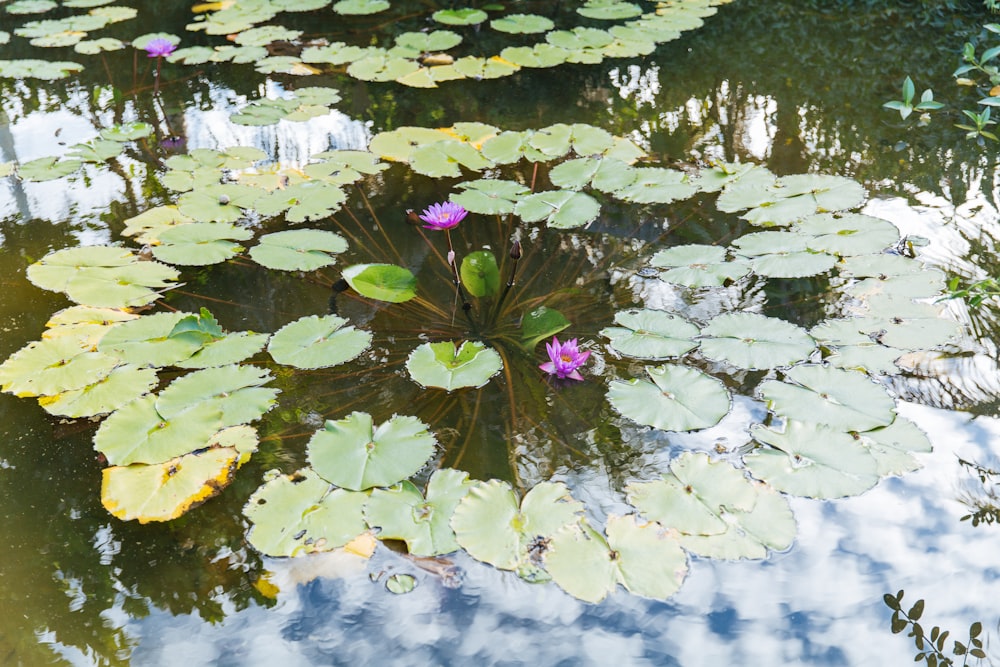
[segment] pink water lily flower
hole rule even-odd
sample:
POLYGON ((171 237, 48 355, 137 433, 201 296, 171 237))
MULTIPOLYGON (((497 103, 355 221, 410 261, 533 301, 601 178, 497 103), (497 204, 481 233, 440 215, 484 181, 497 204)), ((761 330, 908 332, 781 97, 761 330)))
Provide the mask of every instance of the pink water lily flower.
POLYGON ((467 211, 461 205, 450 202, 436 203, 425 209, 419 217, 426 223, 423 227, 427 229, 438 230, 448 230, 458 225, 467 215, 467 211))
POLYGON ((550 361, 540 365, 540 369, 561 379, 567 378, 580 381, 584 380, 583 376, 577 370, 584 364, 590 355, 590 351, 580 352, 577 339, 571 339, 564 343, 559 343, 558 338, 554 336, 551 343, 546 343, 546 348, 550 361))
POLYGON ((147 43, 143 48, 147 53, 147 57, 166 57, 170 55, 176 50, 177 46, 167 39, 163 38, 154 38, 147 43))

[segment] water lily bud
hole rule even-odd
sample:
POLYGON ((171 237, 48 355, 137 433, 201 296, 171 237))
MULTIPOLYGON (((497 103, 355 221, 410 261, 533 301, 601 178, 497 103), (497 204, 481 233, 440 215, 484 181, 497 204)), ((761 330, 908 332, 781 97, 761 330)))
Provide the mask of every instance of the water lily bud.
POLYGON ((452 250, 450 252, 449 250, 447 257, 449 266, 450 265, 454 265, 455 261, 456 253, 452 250))
POLYGON ((406 209, 406 217, 405 219, 408 224, 418 225, 422 224, 422 221, 417 213, 412 209, 406 209))
POLYGON ((521 258, 522 254, 521 245, 519 241, 515 240, 512 245, 509 255, 512 259, 517 260, 521 258))

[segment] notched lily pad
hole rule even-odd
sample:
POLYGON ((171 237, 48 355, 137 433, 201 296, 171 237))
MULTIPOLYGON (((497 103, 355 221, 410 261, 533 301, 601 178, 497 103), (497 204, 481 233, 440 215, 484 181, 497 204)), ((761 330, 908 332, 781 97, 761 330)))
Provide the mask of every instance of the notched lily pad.
POLYGON ((500 355, 494 350, 477 341, 463 341, 460 345, 449 340, 436 343, 425 343, 417 347, 409 356, 406 362, 406 367, 414 381, 426 387, 437 387, 450 391, 461 388, 483 386, 502 369, 503 364, 500 355))
POLYGON ((615 314, 614 319, 619 326, 602 329, 599 334, 610 339, 609 344, 613 350, 626 356, 652 360, 660 360, 681 356, 699 345, 692 339, 700 333, 698 327, 681 318, 662 311, 643 309, 641 310, 621 311, 615 314))
POLYGON ((669 364, 658 366, 645 366, 649 380, 637 378, 628 381, 614 380, 610 382, 607 397, 612 406, 624 416, 638 423, 669 431, 688 431, 707 428, 716 424, 730 411, 730 395, 721 382, 693 368, 669 364))
POLYGON ((297 368, 310 369, 332 367, 354 359, 371 346, 372 333, 348 325, 348 321, 335 315, 319 316, 312 315, 301 318, 283 327, 272 336, 268 344, 268 351, 277 363, 293 366, 297 368))
POLYGON ((816 347, 815 342, 802 328, 783 320, 753 313, 727 313, 713 318, 702 330, 701 350, 705 357, 717 361, 725 361, 739 368, 754 370, 770 369, 790 365, 808 358, 816 347))
POLYGON ((348 246, 346 241, 337 233, 321 230, 302 229, 278 232, 262 236, 258 245, 251 248, 249 254, 252 259, 267 268, 291 271, 311 271, 336 263, 333 255, 344 252, 348 246))

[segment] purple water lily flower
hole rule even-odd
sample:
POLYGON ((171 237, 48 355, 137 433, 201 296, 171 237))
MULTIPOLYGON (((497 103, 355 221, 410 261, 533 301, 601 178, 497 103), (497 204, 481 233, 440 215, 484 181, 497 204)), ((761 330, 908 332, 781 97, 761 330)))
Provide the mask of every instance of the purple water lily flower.
POLYGON ((143 48, 147 53, 147 57, 166 57, 170 55, 176 50, 177 46, 167 39, 163 38, 154 38, 147 43, 143 48))
POLYGON ((419 217, 426 223, 423 227, 427 229, 438 230, 448 230, 458 225, 467 215, 467 211, 461 205, 450 202, 436 203, 425 209, 419 217))
POLYGON ((583 376, 576 370, 584 364, 590 355, 590 351, 581 352, 578 347, 577 339, 572 339, 561 344, 555 335, 551 343, 546 343, 546 348, 550 361, 540 365, 540 369, 561 379, 567 378, 580 381, 584 380, 583 376))

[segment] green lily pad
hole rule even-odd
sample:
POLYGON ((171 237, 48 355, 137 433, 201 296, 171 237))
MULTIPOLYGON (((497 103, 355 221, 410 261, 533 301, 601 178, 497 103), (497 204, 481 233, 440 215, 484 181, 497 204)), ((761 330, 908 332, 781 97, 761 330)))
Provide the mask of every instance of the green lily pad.
POLYGON ((433 456, 436 440, 425 424, 415 417, 397 415, 375 428, 371 417, 368 413, 354 412, 340 421, 327 420, 324 427, 313 435, 307 446, 308 459, 316 473, 325 479, 344 488, 359 491, 378 486, 388 487, 417 473, 433 456))
POLYGON ((895 402, 882 386, 874 382, 865 374, 815 365, 800 365, 790 369, 784 374, 793 384, 776 380, 768 380, 759 385, 758 392, 776 414, 795 420, 824 425, 843 431, 863 431, 887 425, 893 421, 895 410, 895 402))
POLYGON ((48 12, 50 10, 56 8, 59 4, 51 0, 16 0, 7 5, 5 9, 7 13, 16 15, 42 13, 48 12))
POLYGON ((348 246, 346 240, 336 233, 322 230, 301 229, 273 233, 262 236, 258 245, 250 249, 249 254, 252 259, 267 268, 291 271, 312 271, 333 264, 336 260, 332 255, 346 251, 348 246))
POLYGON ((660 278, 665 281, 690 287, 719 287, 730 281, 737 280, 747 275, 751 269, 745 262, 736 260, 727 261, 725 247, 691 244, 664 249, 657 252, 649 262, 651 266, 666 269, 660 273, 660 278))
POLYGON ((0 366, 0 387, 4 391, 21 397, 58 395, 68 391, 79 390, 108 376, 121 361, 117 357, 96 351, 75 337, 63 336, 29 343, 6 359, 0 366))
POLYGON ((336 13, 344 15, 368 15, 384 11, 390 8, 391 4, 386 0, 341 0, 333 4, 333 9, 336 13))
POLYGON ((68 156, 83 162, 100 163, 120 155, 124 147, 121 142, 98 139, 95 139, 90 141, 77 144, 71 147, 68 156))
POLYGON ((692 196, 696 190, 688 181, 685 173, 669 169, 648 167, 634 169, 635 177, 632 183, 614 192, 614 196, 624 201, 636 203, 669 203, 692 196))
POLYGON ((471 8, 458 8, 460 9, 439 10, 433 13, 431 18, 437 22, 449 25, 476 25, 488 20, 488 14, 482 10, 471 8))
POLYGON ((240 45, 251 46, 265 46, 276 41, 283 41, 294 42, 302 35, 302 31, 289 29, 282 26, 273 25, 258 27, 243 31, 236 35, 235 42, 240 45))
POLYGON ((132 141, 147 137, 153 133, 153 128, 150 124, 143 122, 133 122, 102 129, 100 132, 100 137, 106 140, 122 142, 132 141))
POLYGON ((619 326, 602 329, 599 334, 610 339, 609 344, 612 349, 625 356, 653 360, 659 360, 681 356, 699 345, 692 339, 700 333, 698 327, 685 320, 662 311, 644 309, 640 310, 622 311, 615 314, 614 320, 619 326))
POLYGON ((248 332, 235 332, 228 334, 224 337, 206 342, 199 350, 189 357, 173 364, 181 368, 195 369, 216 367, 239 363, 253 356, 262 350, 271 336, 267 334, 248 332))
POLYGON ((102 472, 101 501, 107 511, 121 520, 137 520, 141 523, 170 521, 217 495, 231 483, 241 455, 236 449, 228 447, 212 447, 203 451, 190 453, 161 463, 107 467, 102 472))
POLYGON ((399 303, 407 301, 416 296, 416 279, 410 271, 402 267, 389 264, 359 264, 345 268, 342 272, 343 277, 354 290, 363 296, 392 303, 399 303))
POLYGON ((293 184, 283 189, 279 189, 255 199, 252 203, 253 208, 259 213, 266 216, 277 215, 284 212, 286 220, 290 222, 300 222, 325 218, 340 210, 347 197, 343 190, 337 185, 319 180, 314 180, 293 184))
POLYGON ((152 247, 154 256, 161 261, 170 264, 202 266, 224 262, 242 251, 243 247, 235 242, 252 238, 253 234, 249 230, 226 223, 193 223, 173 226, 159 233, 158 238, 160 245, 152 247))
POLYGON ((274 405, 277 389, 260 386, 273 379, 269 371, 252 366, 233 365, 197 370, 176 379, 160 393, 155 404, 156 412, 168 421, 184 414, 211 407, 219 412, 223 428, 250 422, 260 418, 274 405))
POLYGON ((505 60, 521 67, 540 68, 546 68, 558 66, 566 62, 570 54, 568 50, 546 43, 539 43, 529 47, 525 46, 519 47, 506 47, 501 52, 499 56, 505 60))
POLYGON ((771 369, 790 365, 808 358, 816 348, 815 341, 802 328, 783 320, 753 313, 725 313, 712 319, 702 330, 701 352, 707 358, 716 361, 724 361, 740 368, 751 370, 771 369))
POLYGON ((251 495, 242 512, 253 524, 246 538, 252 547, 263 554, 274 557, 292 557, 331 550, 345 545, 367 530, 363 514, 367 494, 339 489, 320 477, 308 467, 290 475, 279 475, 270 478, 251 495))
POLYGON ((531 34, 544 33, 553 29, 555 25, 550 19, 542 16, 531 14, 510 14, 490 22, 490 27, 496 31, 512 34, 531 34))
POLYGON ((858 434, 862 445, 866 447, 877 463, 877 472, 880 476, 891 475, 900 475, 920 468, 922 464, 913 457, 912 452, 928 453, 932 451, 932 446, 926 434, 910 420, 897 416, 895 420, 888 426, 858 434))
POLYGON ((260 196, 260 192, 251 187, 230 183, 225 184, 213 183, 182 194, 177 198, 177 205, 180 212, 200 222, 213 222, 230 223, 235 222, 243 216, 243 209, 249 209, 260 196))
POLYGON ((795 227, 796 232, 814 237, 808 241, 808 249, 842 256, 852 256, 876 253, 894 245, 899 241, 899 231, 893 224, 885 220, 855 213, 837 215, 825 213, 808 216, 800 220, 795 227))
POLYGON ((21 164, 18 168, 18 174, 22 180, 42 182, 64 177, 77 171, 83 164, 80 160, 72 159, 61 159, 57 157, 43 157, 21 164))
POLYGON ((541 569, 541 560, 545 553, 548 540, 562 528, 580 521, 583 505, 572 498, 566 486, 561 483, 541 482, 526 493, 519 506, 513 490, 508 483, 496 479, 474 485, 456 506, 451 522, 457 541, 472 557, 504 570, 518 570, 522 577, 540 579, 545 577, 541 569))
POLYGON ((40 406, 50 414, 75 418, 90 417, 110 413, 151 390, 158 382, 155 369, 138 367, 133 365, 124 364, 116 367, 109 373, 100 379, 81 388, 38 399, 40 406))
POLYGON ((410 481, 404 481, 390 489, 374 489, 365 508, 366 521, 373 528, 378 528, 380 539, 396 539, 405 541, 410 554, 418 556, 432 556, 450 553, 460 548, 450 524, 450 520, 455 508, 473 485, 465 472, 446 468, 435 471, 428 482, 426 499, 410 481))
POLYGON ((416 588, 416 578, 412 575, 402 573, 398 573, 389 576, 386 581, 386 590, 394 594, 399 595, 410 593, 416 588))
POLYGON ((533 350, 541 340, 546 339, 557 334, 570 326, 569 320, 559 311, 545 306, 541 306, 526 313, 522 319, 522 343, 526 349, 533 350))
POLYGON ((391 56, 387 53, 382 52, 366 56, 354 61, 348 66, 347 73, 353 77, 365 81, 382 82, 395 80, 405 76, 419 69, 419 64, 409 59, 391 56))
POLYGON ((520 66, 497 57, 483 58, 472 56, 466 56, 455 61, 453 65, 454 69, 465 77, 477 80, 492 79, 508 76, 518 70, 520 66))
POLYGON ((484 179, 459 184, 455 187, 462 188, 462 192, 450 195, 449 199, 471 212, 487 215, 505 215, 513 212, 517 203, 526 196, 530 194, 530 190, 525 186, 517 182, 493 179, 484 179))
POLYGON ((445 140, 430 144, 422 145, 414 148, 409 158, 411 168, 418 173, 437 178, 444 177, 461 177, 461 165, 474 171, 479 171, 491 165, 487 159, 471 145, 458 141, 445 140))
POLYGON ((459 345, 452 341, 443 341, 436 343, 424 343, 412 351, 406 362, 406 367, 413 380, 422 386, 442 388, 448 391, 461 388, 483 386, 503 368, 501 356, 494 350, 476 341, 464 341, 459 345))
POLYGON ((626 488, 628 501, 646 518, 688 535, 717 535, 726 532, 729 526, 729 520, 740 513, 751 512, 757 501, 757 490, 753 483, 739 470, 724 461, 713 461, 704 453, 684 452, 671 463, 670 472, 660 480, 628 484, 626 488))
POLYGON ((613 380, 609 385, 608 400, 615 409, 624 416, 638 423, 669 431, 688 431, 702 429, 715 425, 730 411, 730 395, 721 382, 695 369, 671 364, 658 366, 646 366, 645 370, 650 380, 635 378, 629 381, 613 380))
POLYGON ((335 315, 319 316, 314 315, 301 318, 284 326, 272 336, 268 344, 268 351, 277 363, 305 369, 311 369, 331 367, 353 360, 370 346, 372 339, 372 333, 348 325, 348 321, 335 315))
POLYGON ((414 50, 419 53, 426 53, 451 49, 461 43, 462 39, 461 35, 447 30, 435 30, 430 32, 407 32, 396 36, 395 41, 397 45, 414 50))
POLYGON ((584 226, 596 219, 600 211, 600 204, 592 197, 584 193, 567 190, 541 192, 530 195, 519 201, 515 207, 515 213, 527 222, 545 221, 550 228, 568 229, 584 226))
POLYGON ((816 498, 834 498, 857 495, 874 486, 879 479, 877 462, 866 447, 848 433, 824 425, 788 420, 782 433, 758 424, 751 427, 751 435, 759 442, 771 448, 759 448, 744 456, 744 461, 751 474, 781 491, 794 495, 816 498))
POLYGON ((492 252, 483 250, 471 253, 463 257, 460 270, 461 281, 470 295, 475 297, 494 296, 499 290, 501 280, 496 259, 492 252))
POLYGON ((51 61, 36 59, 21 59, 17 60, 0 60, 0 78, 55 80, 65 78, 84 69, 83 65, 69 61, 51 61))
POLYGON ((737 511, 727 515, 727 528, 724 533, 711 535, 681 535, 681 545, 687 550, 703 557, 729 560, 766 558, 768 550, 783 551, 790 547, 796 535, 797 527, 793 513, 785 496, 766 485, 757 485, 757 498, 753 509, 748 512, 737 511))
POLYGON ((642 14, 642 9, 637 5, 627 2, 623 2, 619 0, 588 0, 583 6, 577 9, 578 13, 588 18, 602 20, 619 20, 633 18, 642 14))
POLYGON ((665 533, 660 525, 653 523, 640 524, 634 515, 622 516, 612 515, 607 518, 606 531, 608 535, 606 540, 585 522, 568 526, 555 533, 549 542, 545 555, 545 567, 554 581, 570 595, 591 603, 601 602, 620 583, 633 594, 660 600, 666 600, 678 590, 687 573, 687 558, 676 537, 665 533))
POLYGON ((193 314, 182 312, 166 312, 142 316, 138 319, 117 324, 104 335, 98 346, 99 350, 133 364, 144 366, 163 367, 173 365, 189 358, 203 347, 207 342, 204 336, 177 333, 173 330, 181 321, 193 314))

